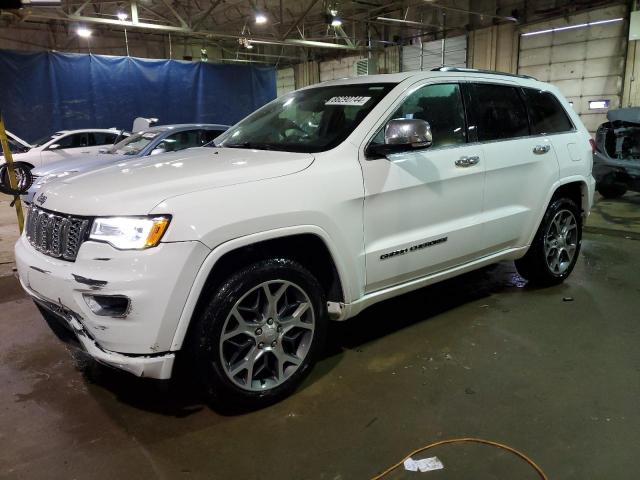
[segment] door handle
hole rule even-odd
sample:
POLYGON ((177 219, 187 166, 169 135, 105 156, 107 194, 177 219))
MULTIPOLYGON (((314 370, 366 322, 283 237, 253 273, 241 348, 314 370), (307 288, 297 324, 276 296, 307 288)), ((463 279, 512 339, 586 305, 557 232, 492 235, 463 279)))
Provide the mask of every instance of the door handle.
POLYGON ((463 156, 454 162, 457 167, 465 167, 463 168, 469 167, 475 165, 479 163, 480 159, 478 156, 463 156))
POLYGON ((546 144, 548 145, 536 145, 533 149, 533 153, 536 154, 546 154, 550 149, 550 145, 546 144))

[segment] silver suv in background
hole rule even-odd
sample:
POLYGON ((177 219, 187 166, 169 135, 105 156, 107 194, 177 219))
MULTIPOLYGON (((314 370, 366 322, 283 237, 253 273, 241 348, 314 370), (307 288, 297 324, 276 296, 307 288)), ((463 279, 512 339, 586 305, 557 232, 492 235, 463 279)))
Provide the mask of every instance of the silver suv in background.
POLYGON ((133 134, 118 143, 92 155, 71 158, 49 164, 33 170, 34 182, 28 192, 22 196, 26 203, 30 203, 44 184, 57 178, 77 174, 119 162, 128 161, 146 156, 178 151, 208 144, 227 130, 230 126, 218 124, 176 124, 170 125, 154 126, 144 131, 133 134))

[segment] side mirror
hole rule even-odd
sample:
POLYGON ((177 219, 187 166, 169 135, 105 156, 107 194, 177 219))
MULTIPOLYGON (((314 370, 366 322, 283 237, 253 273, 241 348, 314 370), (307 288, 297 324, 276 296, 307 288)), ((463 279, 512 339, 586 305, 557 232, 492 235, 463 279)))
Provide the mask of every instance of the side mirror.
POLYGON ((167 152, 166 151, 166 149, 161 147, 155 147, 150 153, 150 155, 155 155, 159 154, 167 152))
POLYGON ((60 145, 58 144, 54 144, 50 145, 47 149, 50 150, 55 150, 60 148, 60 145))
POLYGON ((395 119, 388 122, 384 131, 384 144, 377 144, 368 146, 367 153, 375 155, 380 155, 384 156, 388 154, 427 148, 432 145, 432 133, 429 123, 420 119, 395 119))

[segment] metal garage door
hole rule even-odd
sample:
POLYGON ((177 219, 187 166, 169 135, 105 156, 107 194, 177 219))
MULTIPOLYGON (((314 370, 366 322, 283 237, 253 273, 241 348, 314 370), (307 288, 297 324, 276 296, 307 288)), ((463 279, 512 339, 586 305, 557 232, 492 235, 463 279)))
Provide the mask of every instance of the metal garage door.
MULTIPOLYGON (((426 42, 421 45, 410 45, 402 47, 402 56, 401 67, 402 71, 427 70, 442 66, 442 40, 435 40, 437 41, 426 42)), ((467 55, 467 37, 463 35, 455 37, 447 38, 445 42, 445 62, 446 66, 466 67, 467 55)))
POLYGON ((532 25, 523 28, 520 45, 518 72, 556 85, 569 100, 590 132, 594 133, 598 125, 606 120, 607 109, 619 108, 621 100, 627 40, 626 6, 619 5, 604 8, 532 25), (608 108, 601 103, 596 101, 608 101, 608 108))

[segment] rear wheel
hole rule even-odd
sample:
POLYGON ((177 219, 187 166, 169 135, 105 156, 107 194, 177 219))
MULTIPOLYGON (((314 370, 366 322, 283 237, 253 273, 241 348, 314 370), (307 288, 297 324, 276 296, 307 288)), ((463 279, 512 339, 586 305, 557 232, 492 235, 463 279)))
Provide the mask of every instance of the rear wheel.
POLYGON ((193 352, 200 381, 212 403, 237 404, 252 408, 258 408, 280 400, 292 393, 310 371, 322 349, 326 332, 327 315, 324 294, 316 278, 300 264, 286 259, 272 259, 253 264, 237 272, 213 292, 208 292, 211 296, 195 323, 193 352))
POLYGON ((526 255, 515 262, 518 273, 533 284, 542 285, 551 285, 560 283, 568 277, 574 268, 580 251, 582 234, 582 219, 579 208, 573 201, 567 198, 561 198, 554 201, 549 205, 532 243, 526 255))

